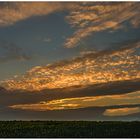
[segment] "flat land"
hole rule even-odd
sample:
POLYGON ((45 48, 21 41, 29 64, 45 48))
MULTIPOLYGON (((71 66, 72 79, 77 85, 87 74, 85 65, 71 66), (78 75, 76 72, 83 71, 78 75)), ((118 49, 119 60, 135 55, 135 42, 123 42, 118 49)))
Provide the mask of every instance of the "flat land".
POLYGON ((132 122, 124 122, 106 121, 102 122, 90 121, 0 121, 0 138, 140 138, 140 122, 136 121, 132 122))

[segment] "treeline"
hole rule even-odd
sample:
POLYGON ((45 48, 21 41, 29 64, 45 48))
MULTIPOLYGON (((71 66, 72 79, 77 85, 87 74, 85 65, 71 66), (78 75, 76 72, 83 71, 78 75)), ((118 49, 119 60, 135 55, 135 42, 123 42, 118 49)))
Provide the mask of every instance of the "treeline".
POLYGON ((103 122, 83 121, 0 121, 0 137, 3 138, 140 138, 140 122, 136 121, 137 122, 110 122, 112 121, 106 122, 108 121, 103 122))

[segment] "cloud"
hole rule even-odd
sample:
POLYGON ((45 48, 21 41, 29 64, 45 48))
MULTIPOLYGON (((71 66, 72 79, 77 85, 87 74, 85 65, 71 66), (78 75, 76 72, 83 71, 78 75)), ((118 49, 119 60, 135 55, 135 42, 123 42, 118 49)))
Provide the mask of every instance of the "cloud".
POLYGON ((124 108, 110 109, 106 109, 104 113, 102 113, 106 116, 125 116, 130 114, 139 113, 140 111, 140 107, 134 107, 132 108, 128 107, 130 108, 126 107, 124 108))
POLYGON ((90 53, 74 58, 70 60, 61 61, 57 63, 49 64, 46 66, 37 66, 28 71, 26 74, 17 79, 15 78, 6 81, 2 83, 3 86, 8 89, 13 90, 19 89, 20 90, 36 90, 49 89, 62 88, 74 86, 84 86, 97 84, 102 83, 107 83, 115 81, 120 81, 137 79, 140 78, 140 57, 137 53, 140 47, 140 42, 134 42, 127 45, 125 45, 119 48, 111 50, 107 50, 96 52, 90 53))
POLYGON ((66 41, 64 45, 65 47, 70 48, 77 46, 80 42, 80 41, 94 33, 106 30, 114 30, 124 27, 122 26, 126 26, 123 23, 127 21, 132 24, 133 27, 138 27, 140 24, 139 20, 140 8, 140 4, 136 2, 120 2, 114 3, 108 2, 96 2, 90 3, 86 2, 88 3, 82 4, 76 8, 77 9, 71 11, 70 15, 67 16, 67 20, 69 24, 70 23, 72 27, 74 27, 76 30, 72 36, 66 39, 66 41))
POLYGON ((6 26, 11 25, 19 21, 24 20, 31 17, 35 16, 48 15, 54 12, 55 12, 63 10, 69 10, 75 8, 77 4, 61 2, 62 3, 56 2, 1 2, 0 5, 0 26, 6 26))
POLYGON ((50 38, 45 38, 44 37, 43 42, 47 42, 48 43, 52 41, 52 39, 50 38))
POLYGON ((0 5, 1 10, 0 11, 0 26, 8 26, 16 23, 16 22, 24 20, 34 16, 40 16, 44 15, 46 16, 52 13, 57 12, 64 11, 68 11, 68 16, 67 14, 66 19, 71 26, 75 28, 76 31, 74 33, 71 37, 67 38, 65 43, 64 44, 65 47, 69 48, 77 46, 80 42, 80 41, 94 33, 106 30, 115 30, 121 28, 126 25, 122 24, 127 21, 132 24, 133 27, 139 27, 140 24, 139 19, 140 4, 136 2, 117 2, 113 3, 109 2, 27 2, 1 2, 0 5))
MULTIPOLYGON (((135 105, 140 104, 140 91, 135 91, 137 92, 133 92, 121 95, 114 95, 96 96, 85 97, 71 98, 67 98, 55 100, 48 101, 48 102, 43 101, 38 103, 32 104, 26 104, 14 105, 10 106, 10 108, 17 109, 30 110, 39 111, 56 110, 73 109, 83 108, 90 107, 106 107, 124 105, 135 105)), ((104 115, 107 115, 111 113, 111 110, 113 113, 113 108, 112 110, 108 109, 110 110, 105 111, 104 115)), ((129 110, 125 111, 120 109, 120 112, 121 110, 123 115, 123 113, 130 113, 129 111, 129 110)), ((118 113, 117 109, 116 108, 113 115, 116 113, 118 113)), ((131 110, 130 111, 134 111, 135 110, 131 110)), ((119 113, 121 114, 121 112, 119 113)))
POLYGON ((0 58, 0 62, 3 63, 8 61, 15 60, 21 61, 28 60, 30 59, 30 55, 29 57, 26 53, 24 53, 22 49, 16 45, 16 44, 5 41, 1 41, 0 44, 0 51, 1 49, 0 58))
POLYGON ((115 30, 124 26, 126 25, 122 24, 127 21, 132 24, 133 27, 139 27, 140 24, 139 19, 140 4, 136 2, 117 2, 113 3, 109 2, 27 2, 1 2, 0 5, 1 10, 0 11, 0 26, 8 26, 14 24, 19 21, 27 19, 34 16, 39 16, 46 15, 46 16, 52 13, 62 11, 68 11, 68 16, 67 14, 66 19, 70 25, 76 29, 76 30, 72 36, 66 39, 64 46, 68 48, 74 47, 78 45, 80 41, 94 33, 106 30, 115 30))

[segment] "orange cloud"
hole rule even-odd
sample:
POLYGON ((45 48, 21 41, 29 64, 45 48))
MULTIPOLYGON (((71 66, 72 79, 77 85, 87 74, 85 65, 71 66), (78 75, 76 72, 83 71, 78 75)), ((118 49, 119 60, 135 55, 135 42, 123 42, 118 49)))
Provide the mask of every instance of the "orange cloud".
MULTIPOLYGON (((50 101, 46 102, 45 101, 33 104, 27 104, 13 105, 9 107, 15 109, 32 110, 39 111, 56 110, 73 109, 83 108, 90 107, 101 107, 108 106, 125 105, 133 105, 140 104, 140 91, 135 91, 137 92, 134 92, 122 95, 114 95, 96 96, 85 97, 67 98, 55 100, 50 101)), ((112 113, 113 115, 113 111, 116 113, 118 110, 115 111, 106 110, 104 114, 105 115, 111 114, 112 113)), ((128 111, 124 111, 127 109, 123 110, 122 111, 121 109, 122 113, 129 113, 129 109, 128 111)))
POLYGON ((68 16, 66 16, 66 18, 69 24, 76 29, 76 30, 72 36, 66 39, 64 46, 68 48, 74 47, 82 40, 93 33, 98 32, 109 29, 111 30, 115 30, 119 28, 122 28, 124 20, 125 21, 129 21, 132 25, 133 27, 137 27, 140 25, 139 18, 140 4, 136 2, 119 2, 115 3, 107 2, 109 3, 103 2, 77 2, 79 3, 73 2, 9 2, 5 3, 1 3, 0 8, 1 8, 0 13, 0 26, 6 26, 11 25, 19 21, 35 16, 48 15, 54 12, 62 11, 66 10, 69 11, 68 16))
POLYGON ((88 3, 78 6, 77 9, 73 10, 72 10, 71 14, 67 16, 67 21, 73 26, 71 27, 75 27, 76 31, 75 32, 72 36, 67 39, 64 45, 65 47, 69 48, 77 46, 80 41, 94 33, 109 29, 111 30, 115 30, 119 28, 122 28, 123 24, 124 21, 128 21, 135 27, 139 26, 140 24, 139 20, 140 8, 140 4, 136 2, 129 2, 121 3, 123 2, 115 3, 108 2, 108 3, 103 2, 97 3, 99 2, 94 2, 92 3, 88 3))
POLYGON ((124 108, 110 109, 106 109, 106 110, 103 114, 106 116, 125 116, 130 114, 139 113, 140 111, 140 107, 135 107, 131 108, 124 108))
POLYGON ((114 50, 89 53, 73 59, 65 61, 61 61, 57 63, 50 64, 46 66, 39 66, 35 67, 30 70, 24 75, 20 77, 16 78, 10 79, 1 83, 5 88, 12 90, 38 90, 47 89, 62 88, 79 85, 84 86, 101 83, 105 83, 113 81, 117 81, 130 80, 140 78, 140 70, 139 72, 140 66, 140 56, 136 54, 137 51, 140 47, 140 42, 136 42, 125 46, 117 50, 114 50))
POLYGON ((1 3, 0 6, 0 25, 2 26, 11 25, 19 21, 29 18, 33 16, 47 15, 52 13, 55 12, 63 10, 69 10, 75 8, 77 4, 61 2, 62 3, 56 2, 7 2, 5 3, 1 3))

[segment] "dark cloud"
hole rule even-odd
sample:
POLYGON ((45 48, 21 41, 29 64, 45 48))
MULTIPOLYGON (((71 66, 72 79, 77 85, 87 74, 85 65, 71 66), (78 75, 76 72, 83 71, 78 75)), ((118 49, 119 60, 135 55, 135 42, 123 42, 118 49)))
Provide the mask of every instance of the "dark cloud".
MULTIPOLYGON (((1 113, 0 118, 0 120, 85 120, 89 121, 92 120, 107 120, 112 121, 110 120, 116 121, 125 120, 123 121, 128 121, 132 120, 137 121, 135 120, 139 121, 140 119, 140 113, 132 114, 124 116, 104 116, 103 114, 106 109, 107 109, 110 107, 92 107, 77 109, 64 110, 52 111, 44 111, 44 112, 24 110, 14 110, 7 107, 2 107, 0 113, 1 113)), ((124 107, 140 107, 140 105, 127 105, 129 106, 122 106, 124 107)), ((118 108, 123 107, 121 106, 112 106, 111 108, 118 108)))
POLYGON ((3 63, 9 61, 16 60, 20 61, 29 60, 30 58, 30 56, 25 53, 21 48, 14 43, 6 41, 0 41, 0 63, 3 63))
POLYGON ((44 111, 40 112, 41 111, 24 110, 16 109, 12 109, 8 107, 17 104, 30 104, 39 102, 44 101, 48 102, 48 101, 65 98, 85 97, 88 96, 94 97, 108 95, 124 95, 130 92, 140 91, 140 79, 136 79, 138 80, 125 81, 115 82, 104 84, 100 84, 89 86, 86 87, 81 89, 80 87, 76 86, 68 88, 58 89, 50 89, 39 91, 30 92, 12 91, 8 91, 4 88, 0 88, 0 114, 1 112, 0 119, 3 120, 8 120, 23 119, 32 120, 36 119, 51 120, 136 120, 140 117, 140 113, 127 115, 125 116, 104 116, 103 113, 104 113, 106 109, 111 109, 129 107, 140 107, 140 104, 130 105, 119 105, 104 107, 89 107, 78 109, 73 109, 48 111, 44 111))
POLYGON ((140 89, 140 79, 138 79, 136 80, 120 81, 107 83, 101 84, 92 85, 84 87, 74 86, 66 88, 58 89, 48 89, 40 91, 23 91, 17 90, 13 91, 9 91, 3 88, 1 88, 0 93, 0 101, 1 105, 6 106, 7 106, 15 104, 34 103, 42 101, 47 101, 65 98, 74 98, 81 97, 92 96, 116 95, 120 95, 125 94, 131 92, 139 91, 140 89))

